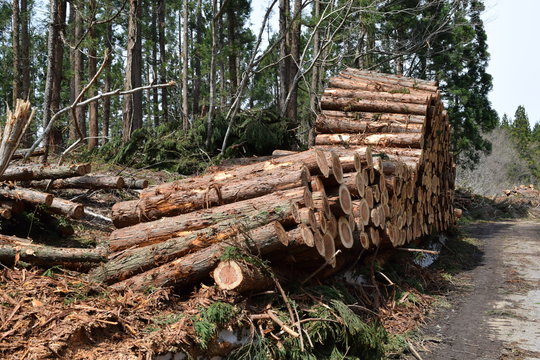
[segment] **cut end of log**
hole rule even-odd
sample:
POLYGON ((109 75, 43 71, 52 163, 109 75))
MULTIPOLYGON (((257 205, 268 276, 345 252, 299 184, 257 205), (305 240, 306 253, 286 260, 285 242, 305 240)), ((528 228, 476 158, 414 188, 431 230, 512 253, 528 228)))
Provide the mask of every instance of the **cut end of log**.
POLYGON ((352 214, 352 200, 351 195, 348 189, 345 185, 341 184, 339 188, 339 200, 341 208, 346 216, 352 214))
POLYGON ((354 244, 354 240, 351 227, 348 218, 342 217, 341 216, 338 220, 338 230, 339 236, 341 243, 344 247, 348 249, 352 248, 354 244))
POLYGON ((316 149, 316 162, 320 172, 325 178, 329 177, 330 173, 330 166, 327 159, 325 152, 319 149, 316 149))

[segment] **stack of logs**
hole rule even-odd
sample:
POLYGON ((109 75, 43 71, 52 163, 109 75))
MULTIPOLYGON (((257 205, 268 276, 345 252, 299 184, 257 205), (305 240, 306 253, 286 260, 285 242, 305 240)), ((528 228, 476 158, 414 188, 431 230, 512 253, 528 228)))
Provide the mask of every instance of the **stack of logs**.
POLYGON ((338 76, 331 79, 321 101, 321 112, 316 121, 316 139, 314 148, 303 152, 279 154, 268 160, 143 189, 138 200, 117 203, 113 207, 112 218, 117 229, 110 234, 110 260, 90 273, 93 279, 111 284, 118 288, 146 288, 156 286, 186 285, 204 279, 212 270, 215 282, 223 288, 241 291, 253 290, 265 282, 260 270, 241 262, 228 260, 220 263, 227 246, 238 246, 271 260, 273 265, 285 262, 298 268, 327 266, 338 269, 353 261, 361 249, 390 248, 404 245, 432 232, 446 229, 455 220, 452 207, 455 170, 449 149, 450 129, 448 118, 435 83, 426 81, 347 68, 338 76))

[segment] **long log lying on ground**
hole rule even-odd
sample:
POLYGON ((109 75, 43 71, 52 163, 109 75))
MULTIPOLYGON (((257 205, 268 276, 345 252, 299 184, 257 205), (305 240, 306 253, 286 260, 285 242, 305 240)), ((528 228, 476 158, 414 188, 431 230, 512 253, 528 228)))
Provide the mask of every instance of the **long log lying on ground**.
POLYGON ((19 166, 8 168, 0 178, 3 181, 29 181, 33 180, 56 179, 66 178, 80 176, 88 174, 91 170, 91 164, 74 164, 76 165, 62 166, 43 166, 39 165, 19 166))
POLYGON ((37 188, 46 188, 47 186, 51 189, 67 189, 71 188, 86 189, 120 189, 124 187, 124 181, 122 177, 118 176, 98 176, 84 175, 86 176, 73 177, 65 179, 58 179, 49 184, 49 181, 39 181, 31 182, 27 185, 37 188))
POLYGON ((286 208, 303 195, 303 191, 283 191, 279 192, 274 192, 264 196, 228 204, 213 208, 196 211, 172 217, 166 217, 150 222, 144 222, 128 227, 121 228, 116 230, 111 233, 109 240, 111 251, 117 251, 129 248, 143 246, 167 240, 171 238, 181 236, 195 230, 203 229, 218 223, 229 220, 235 220, 240 223, 244 223, 249 216, 258 213, 271 212, 282 207, 286 208))
POLYGON ((431 95, 425 94, 413 94, 413 95, 405 93, 376 93, 368 91, 344 89, 327 89, 323 92, 324 96, 339 98, 352 98, 364 100, 369 100, 388 101, 412 104, 420 104, 424 105, 428 104, 431 98, 431 95))
POLYGON ((12 236, 0 235, 0 262, 7 264, 12 264, 17 261, 23 261, 35 265, 50 267, 56 265, 69 265, 77 267, 78 263, 100 263, 106 261, 106 254, 104 250, 73 248, 61 248, 29 243, 27 239, 18 238, 12 236))
POLYGON ((3 197, 16 200, 20 200, 34 205, 44 205, 49 206, 52 204, 54 196, 51 194, 46 193, 19 187, 0 185, 0 196, 3 197))
MULTIPOLYGON (((150 287, 183 286, 190 285, 206 278, 219 262, 225 248, 232 246, 243 248, 249 246, 247 250, 253 254, 262 255, 280 251, 284 251, 295 246, 294 242, 291 240, 288 246, 283 245, 279 237, 274 224, 270 224, 254 229, 246 233, 240 234, 226 243, 217 243, 205 248, 125 280, 112 285, 113 288, 120 289, 134 289, 143 290, 150 287)), ((287 232, 291 239, 297 239, 300 237, 298 229, 287 232)))
POLYGON ((93 271, 92 276, 95 280, 103 282, 112 282, 124 279, 153 267, 163 264, 194 250, 209 246, 217 242, 223 242, 239 233, 259 227, 274 221, 291 217, 293 203, 304 203, 304 188, 299 188, 276 193, 276 202, 269 204, 260 204, 259 210, 245 217, 243 221, 239 222, 233 217, 199 230, 188 231, 166 241, 135 249, 129 249, 112 259, 107 263, 93 271))
MULTIPOLYGON (((29 150, 30 149, 17 149, 13 155, 12 158, 12 160, 20 159, 24 158, 24 157, 29 150)), ((28 156, 30 157, 34 157, 41 156, 45 154, 45 150, 42 148, 38 149, 36 149, 28 156)))
POLYGON ((304 166, 295 165, 291 167, 281 167, 260 174, 259 176, 241 180, 233 179, 222 184, 207 185, 203 188, 193 189, 189 191, 180 191, 144 197, 140 200, 116 203, 112 209, 112 216, 114 225, 119 228, 135 224, 141 221, 150 221, 158 219, 164 216, 172 216, 208 207, 259 197, 277 191, 294 188, 308 184, 310 175, 309 170, 304 166))
POLYGON ((48 210, 53 213, 62 215, 67 216, 73 219, 81 219, 84 215, 84 205, 67 200, 55 197, 50 205, 48 210))

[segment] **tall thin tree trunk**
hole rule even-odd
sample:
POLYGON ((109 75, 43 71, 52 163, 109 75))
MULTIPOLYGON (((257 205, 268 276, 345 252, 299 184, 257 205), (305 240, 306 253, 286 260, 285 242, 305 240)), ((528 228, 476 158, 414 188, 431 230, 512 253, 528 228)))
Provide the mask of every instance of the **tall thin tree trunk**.
MULTIPOLYGON (((166 50, 165 25, 166 3, 164 0, 159 0, 158 7, 158 21, 159 43, 160 65, 160 82, 164 84, 167 80, 167 65, 166 50)), ((165 86, 161 90, 162 119, 163 122, 168 122, 168 90, 165 86)))
MULTIPOLYGON (((141 14, 142 8, 140 0, 130 0, 128 32, 127 54, 125 84, 125 89, 127 90, 140 87, 142 83, 141 74, 141 65, 142 61, 141 48, 141 39, 139 19, 141 14)), ((142 92, 138 92, 124 97, 123 134, 123 141, 130 140, 132 132, 142 127, 142 92)))
POLYGON ((188 19, 188 0, 184 0, 183 5, 183 32, 182 53, 183 57, 182 59, 183 63, 182 78, 182 95, 183 125, 183 129, 185 130, 189 129, 190 125, 189 120, 188 97, 188 19))
MULTIPOLYGON (((238 84, 237 66, 236 41, 236 24, 235 13, 234 9, 235 1, 234 0, 230 0, 227 7, 227 33, 229 49, 228 63, 229 67, 230 95, 235 95, 238 84)), ((231 96, 231 102, 234 97, 235 96, 231 96)))
MULTIPOLYGON (((193 102, 192 111, 195 115, 200 113, 200 97, 201 75, 201 58, 198 48, 192 55, 193 66, 194 70, 193 87, 193 102)), ((203 28, 202 5, 202 0, 198 0, 197 5, 195 41, 196 46, 198 47, 202 44, 203 38, 203 28)))
MULTIPOLYGON (((153 2, 153 8, 151 20, 152 44, 152 69, 154 80, 154 82, 160 72, 158 70, 158 30, 157 28, 158 22, 159 2, 153 2)), ((152 96, 153 100, 152 104, 153 122, 155 127, 159 126, 160 121, 159 106, 159 91, 156 87, 152 91, 152 96)))
MULTIPOLYGON (((19 8, 20 18, 19 20, 21 25, 20 36, 20 44, 22 44, 19 50, 20 56, 20 67, 22 74, 22 79, 21 98, 32 101, 30 94, 30 45, 31 47, 29 36, 29 16, 27 0, 20 0, 20 10, 19 8)), ((25 133, 21 142, 22 146, 26 148, 30 147, 32 144, 32 132, 30 127, 25 133)))
MULTIPOLYGON (((82 77, 84 64, 83 60, 83 56, 79 48, 75 49, 71 49, 70 55, 73 75, 72 78, 71 102, 75 101, 76 98, 82 89, 82 77)), ((74 43, 77 43, 82 36, 82 17, 80 12, 82 9, 78 9, 71 5, 70 9, 70 13, 73 13, 74 19, 73 18, 74 24, 73 23, 74 30, 74 43)), ((76 120, 82 135, 86 137, 86 130, 85 111, 84 107, 77 107, 75 110, 76 116, 76 120)), ((71 118, 69 129, 69 139, 72 141, 78 140, 78 136, 75 125, 75 119, 71 118)))
MULTIPOLYGON (((299 70, 298 66, 300 58, 300 47, 301 25, 301 18, 302 0, 294 0, 294 8, 293 19, 291 26, 291 45, 290 49, 291 53, 291 60, 289 64, 290 69, 288 75, 291 80, 295 78, 299 70)), ((298 81, 291 81, 289 92, 291 93, 289 101, 287 105, 287 117, 292 120, 296 121, 298 113, 298 81)))
POLYGON ((289 64, 290 60, 289 55, 289 43, 288 26, 289 4, 289 0, 279 0, 279 34, 281 39, 279 57, 280 57, 279 66, 279 77, 280 81, 279 86, 279 107, 281 116, 286 116, 286 101, 290 83, 289 72, 290 67, 289 64))
MULTIPOLYGON (((88 62, 88 80, 92 79, 96 73, 97 69, 96 48, 96 32, 94 23, 95 17, 96 5, 95 0, 89 0, 89 11, 91 24, 90 25, 89 34, 90 46, 88 50, 89 57, 88 62)), ((98 142, 99 129, 98 128, 98 102, 94 100, 89 106, 89 132, 88 149, 91 150, 97 146, 98 142)), ((92 97, 96 95, 95 85, 88 90, 88 96, 92 97)))
POLYGON ((12 108, 14 109, 16 105, 16 101, 20 96, 20 49, 19 35, 20 23, 19 19, 20 15, 19 4, 19 0, 13 0, 12 11, 12 40, 13 62, 12 66, 13 70, 12 95, 12 108))
POLYGON ((210 69, 210 85, 209 106, 207 118, 207 127, 206 146, 208 150, 212 144, 213 126, 213 122, 216 93, 216 61, 218 41, 218 33, 216 28, 218 23, 217 18, 218 13, 217 4, 217 0, 212 0, 212 20, 211 24, 212 42, 211 54, 210 69))
MULTIPOLYGON (((102 130, 103 144, 108 143, 110 121, 111 111, 111 98, 106 96, 103 100, 103 111, 102 130)), ((112 44, 113 39, 112 36, 112 22, 109 22, 106 26, 105 40, 107 49, 109 54, 112 54, 113 45, 112 44)), ((106 92, 110 91, 111 87, 111 70, 109 65, 105 70, 105 76, 104 80, 103 91, 106 92)), ((111 8, 109 6, 109 11, 111 8)))
MULTIPOLYGON (((317 60, 312 69, 311 80, 310 107, 311 111, 317 111, 318 105, 318 100, 320 69, 319 60, 317 60)), ((320 50, 320 33, 317 27, 313 35, 313 56, 316 57, 320 50)), ((312 14, 313 18, 318 21, 320 14, 320 0, 314 0, 312 14)))
MULTIPOLYGON (((59 91, 58 80, 60 78, 57 73, 61 73, 61 68, 57 67, 63 61, 56 59, 60 53, 57 45, 61 43, 59 34, 62 24, 62 0, 50 0, 50 16, 48 28, 47 55, 47 68, 45 85, 43 111, 43 116, 42 120, 43 126, 47 126, 51 118, 51 114, 57 106, 58 96, 55 96, 55 91, 59 91)), ((58 130, 54 127, 45 141, 45 154, 43 157, 43 162, 47 161, 49 150, 56 151, 57 137, 58 130)))

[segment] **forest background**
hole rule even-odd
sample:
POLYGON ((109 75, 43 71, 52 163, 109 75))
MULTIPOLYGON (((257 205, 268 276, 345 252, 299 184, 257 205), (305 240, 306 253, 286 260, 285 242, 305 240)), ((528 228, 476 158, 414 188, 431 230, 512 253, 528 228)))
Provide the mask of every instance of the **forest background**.
POLYGON ((239 0, 141 0, 73 1, 0 0, 0 81, 0 121, 4 121, 7 108, 18 98, 28 98, 37 109, 37 118, 24 140, 23 147, 29 147, 44 137, 48 153, 58 154, 79 145, 78 156, 136 167, 160 168, 186 175, 201 171, 224 157, 266 155, 276 148, 304 149, 312 142, 312 123, 318 110, 318 98, 328 78, 347 66, 439 81, 453 128, 452 149, 460 166, 460 183, 483 193, 498 192, 502 187, 520 183, 538 183, 540 178, 540 123, 531 126, 524 106, 520 106, 513 117, 497 114, 488 98, 493 79, 486 71, 489 59, 486 34, 481 16, 485 8, 482 0, 279 0, 261 1, 239 0), (253 25, 253 8, 265 15, 253 25), (276 27, 271 20, 273 16, 278 18, 276 27), (123 89, 128 95, 118 96, 123 89))

